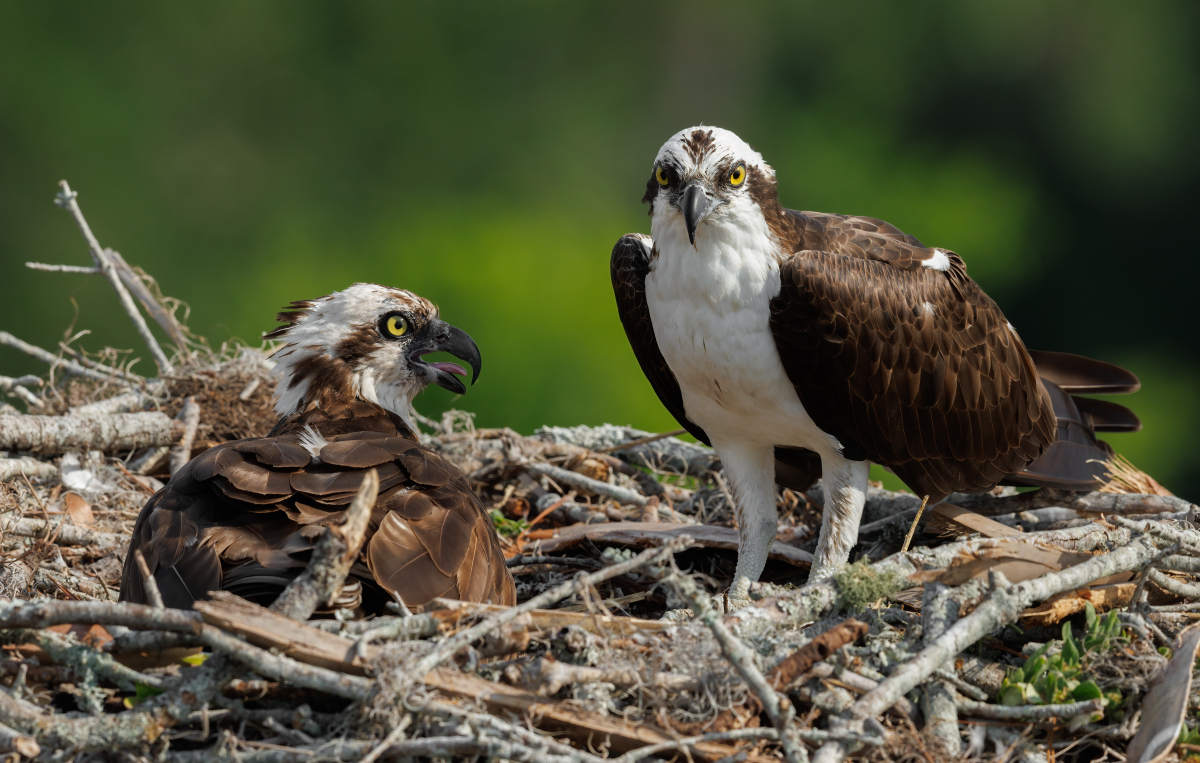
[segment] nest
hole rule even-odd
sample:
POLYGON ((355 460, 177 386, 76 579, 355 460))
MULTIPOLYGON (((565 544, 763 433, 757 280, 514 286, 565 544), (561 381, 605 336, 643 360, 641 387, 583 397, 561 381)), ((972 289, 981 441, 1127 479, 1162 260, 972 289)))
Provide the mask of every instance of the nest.
MULTIPOLYGON (((160 373, 141 377, 126 351, 83 352, 67 341, 54 353, 4 339, 52 365, 47 377, 0 378, 0 385, 26 413, 6 404, 0 465, 0 640, 6 645, 0 671, 0 751, 48 759, 254 760, 498 759, 509 760, 802 760, 819 749, 822 760, 906 761, 1187 757, 1199 748, 1179 719, 1198 716, 1194 659, 1200 640, 1200 535, 1197 510, 1125 463, 1113 462, 1111 486, 1090 495, 1048 491, 950 497, 953 513, 934 507, 914 527, 920 500, 872 486, 853 565, 828 581, 804 584, 825 497, 819 484, 804 494, 778 488, 779 534, 751 607, 723 612, 736 560, 737 533, 729 488, 713 451, 677 438, 620 427, 548 427, 525 436, 508 429, 476 429, 469 413, 454 411, 435 421, 417 415, 424 441, 460 468, 493 518, 518 589, 514 609, 440 600, 420 614, 358 619, 346 611, 321 619, 294 603, 269 610, 222 593, 186 612, 116 602, 129 534, 141 507, 178 466, 217 442, 266 434, 274 424, 270 346, 206 345, 177 318, 180 306, 112 251, 92 248, 93 259, 123 298, 170 339, 170 355, 145 331, 160 373), (121 437, 82 424, 122 417, 121 437)), ((331 529, 309 566, 336 565, 362 543, 348 523, 331 529)), ((82 220, 75 197, 65 185, 60 204, 82 220)), ((369 490, 347 512, 370 511, 369 490)))

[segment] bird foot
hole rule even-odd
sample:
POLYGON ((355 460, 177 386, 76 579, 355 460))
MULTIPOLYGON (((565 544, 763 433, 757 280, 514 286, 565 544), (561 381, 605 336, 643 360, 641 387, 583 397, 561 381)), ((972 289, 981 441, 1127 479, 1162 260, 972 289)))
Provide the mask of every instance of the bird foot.
MULTIPOLYGON (((735 596, 732 591, 712 596, 709 600, 709 607, 721 615, 727 614, 750 605, 753 601, 747 596, 735 596)), ((696 613, 691 609, 673 609, 666 612, 661 619, 665 621, 676 622, 684 622, 694 618, 696 613)))

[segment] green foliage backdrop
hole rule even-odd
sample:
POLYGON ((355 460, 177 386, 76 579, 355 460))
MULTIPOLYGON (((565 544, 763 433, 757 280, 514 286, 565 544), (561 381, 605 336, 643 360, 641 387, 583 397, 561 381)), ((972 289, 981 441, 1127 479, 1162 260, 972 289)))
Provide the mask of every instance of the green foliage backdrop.
MULTIPOLYGON (((788 206, 882 216, 930 244, 955 249, 1033 347, 1084 353, 1126 364, 1142 376, 1145 390, 1125 400, 1145 418, 1145 432, 1111 438, 1117 448, 1177 492, 1196 498, 1200 467, 1189 440, 1200 424, 1200 347, 1192 327, 1197 253, 1189 228, 1198 167, 1196 141, 1199 6, 1185 0, 1040 2, 1032 0, 932 0, 928 2, 396 3, 384 2, 0 3, 0 328, 51 347, 70 323, 94 330, 83 346, 139 346, 100 278, 28 272, 24 260, 87 264, 78 234, 51 201, 58 179, 69 179, 101 240, 157 277, 165 292, 191 303, 191 327, 212 339, 258 337, 280 305, 368 280, 406 287, 438 301, 446 318, 475 336, 486 359, 480 383, 460 402, 435 389, 417 403, 429 414, 452 404, 478 412, 478 423, 528 431, 541 424, 620 422, 654 430, 674 427, 636 366, 615 314, 606 271, 610 247, 623 232, 649 229, 640 199, 656 148, 674 131, 699 122, 731 128, 757 147, 779 172, 782 199, 788 206)), ((0 374, 42 370, 4 349, 0 374)))

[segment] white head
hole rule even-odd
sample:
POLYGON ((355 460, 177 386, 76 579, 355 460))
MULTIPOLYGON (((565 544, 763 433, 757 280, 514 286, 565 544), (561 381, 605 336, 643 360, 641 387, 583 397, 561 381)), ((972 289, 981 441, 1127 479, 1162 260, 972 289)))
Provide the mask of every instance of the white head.
POLYGON ((656 225, 679 226, 680 236, 685 232, 691 244, 696 245, 696 236, 704 233, 701 223, 716 226, 745 224, 748 214, 760 221, 768 204, 778 205, 774 170, 766 164, 761 155, 732 132, 720 128, 699 126, 682 130, 670 138, 658 152, 643 201, 651 205, 650 213, 656 225))
POLYGON ((276 317, 284 325, 264 335, 265 339, 281 339, 287 343, 273 354, 276 375, 275 410, 281 416, 339 401, 362 398, 408 420, 412 399, 433 382, 461 395, 466 388, 454 375, 466 376, 466 370, 456 363, 424 361, 421 356, 444 350, 468 362, 474 371, 472 382, 478 378, 481 362, 478 349, 468 334, 440 320, 436 306, 412 292, 371 284, 360 283, 318 299, 294 302, 276 317))

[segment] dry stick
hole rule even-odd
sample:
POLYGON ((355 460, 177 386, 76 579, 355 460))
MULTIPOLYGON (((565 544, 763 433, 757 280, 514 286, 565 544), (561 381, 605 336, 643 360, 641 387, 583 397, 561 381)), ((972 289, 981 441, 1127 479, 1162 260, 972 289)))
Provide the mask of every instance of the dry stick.
MULTIPOLYGON (((1080 588, 1100 578, 1139 568, 1158 553, 1150 538, 1141 536, 1129 544, 1066 569, 1011 586, 999 572, 992 572, 994 590, 971 614, 957 621, 912 659, 900 665, 874 690, 860 698, 850 710, 853 719, 859 723, 876 717, 941 667, 951 662, 957 654, 993 630, 1018 619, 1021 613, 1034 602, 1044 600, 1056 594, 1080 588)), ((821 748, 815 759, 817 763, 842 760, 849 749, 838 742, 829 742, 821 748)))
POLYGON ((56 533, 55 543, 66 546, 96 546, 102 548, 121 548, 129 543, 129 535, 101 532, 65 523, 69 517, 65 516, 56 523, 49 521, 7 514, 0 516, 0 532, 31 538, 47 538, 56 533))
POLYGON ((333 599, 344 582, 362 546, 370 517, 378 495, 379 479, 375 469, 370 469, 365 474, 355 497, 346 511, 341 524, 328 526, 314 548, 311 559, 305 571, 289 584, 269 608, 295 620, 307 620, 319 606, 333 599))
POLYGON ((647 757, 669 751, 693 746, 697 744, 711 742, 740 741, 750 739, 774 741, 779 741, 779 732, 773 728, 744 728, 723 732, 715 732, 663 742, 633 750, 615 759, 613 763, 634 763, 647 757))
POLYGON ((0 482, 6 482, 21 476, 41 478, 58 477, 59 469, 54 464, 37 460, 32 458, 19 458, 17 459, 0 459, 0 482))
POLYGON ((1149 579, 1161 588, 1165 589, 1171 593, 1186 599, 1200 599, 1200 585, 1192 584, 1177 580, 1166 575, 1156 569, 1151 569, 1149 575, 1149 579))
POLYGON ((411 716, 404 716, 381 742, 361 759, 360 763, 372 763, 386 753, 394 753, 389 749, 403 739, 404 730, 411 724, 411 716))
POLYGON ((160 411, 85 416, 55 416, 29 415, 0 417, 0 449, 46 454, 57 454, 72 450, 100 450, 105 452, 171 444, 175 440, 176 430, 170 418, 160 411))
POLYGON ((40 755, 41 749, 34 737, 23 734, 5 725, 0 724, 0 751, 15 752, 24 757, 33 758, 40 755))
POLYGON ((929 495, 923 497, 921 505, 916 514, 904 541, 900 553, 906 553, 909 548, 922 515, 928 503, 929 495))
POLYGON ((1068 718, 1079 715, 1088 715, 1102 711, 1105 702, 1099 699, 1063 704, 1003 706, 974 701, 959 696, 956 701, 959 710, 966 714, 976 717, 996 720, 1031 721, 1053 718, 1068 718))
POLYGON ((191 454, 201 415, 201 408, 192 395, 184 398, 183 405, 177 415, 175 420, 182 422, 184 427, 183 435, 178 444, 171 448, 169 460, 169 472, 172 477, 191 460, 191 454))
POLYGON ((475 712, 444 701, 434 699, 427 702, 423 709, 428 712, 461 720, 469 725, 478 733, 497 733, 509 739, 514 739, 547 757, 553 756, 577 763, 598 763, 601 759, 593 755, 577 750, 550 737, 541 735, 524 726, 511 723, 486 713, 475 712))
POLYGON ((155 578, 151 572, 140 548, 134 552, 137 565, 142 579, 143 585, 146 595, 149 600, 151 605, 157 608, 162 608, 165 606, 155 578))
POLYGON ((41 384, 41 378, 30 375, 14 378, 0 375, 0 390, 20 397, 30 405, 37 407, 44 407, 45 403, 28 389, 26 385, 41 384))
POLYGON ((144 377, 129 371, 104 364, 87 357, 86 355, 65 343, 60 341, 58 345, 61 351, 68 355, 81 365, 128 381, 143 383, 147 381, 144 377))
POLYGON ((687 433, 687 429, 678 429, 672 431, 648 436, 632 440, 626 442, 596 450, 597 453, 610 453, 628 448, 634 447, 651 443, 666 438, 679 436, 687 433))
POLYGON ((73 361, 62 358, 39 347, 29 344, 5 331, 0 331, 0 345, 7 346, 48 364, 53 368, 60 368, 65 372, 71 375, 82 376, 102 381, 120 381, 119 378, 99 371, 87 368, 73 361))
POLYGON ((240 401, 244 402, 248 401, 251 396, 261 383, 260 379, 255 379, 251 380, 239 394, 238 397, 240 401))
POLYGON ((797 742, 790 726, 795 716, 795 710, 790 701, 776 692, 768 683, 755 663, 754 652, 734 636, 719 618, 691 577, 676 570, 664 579, 691 605, 698 618, 706 624, 718 642, 725 657, 735 668, 762 704, 779 735, 786 759, 791 763, 807 763, 807 753, 803 746, 797 742))
POLYGON ((611 498, 623 504, 632 504, 640 507, 646 504, 649 498, 635 491, 613 485, 593 479, 572 471, 541 462, 531 462, 524 465, 525 470, 549 477, 556 482, 595 494, 611 498))
POLYGON ((56 196, 56 204, 71 213, 88 246, 91 257, 116 292, 123 308, 133 323, 137 331, 149 349, 159 369, 160 374, 171 373, 172 366, 153 335, 117 272, 112 261, 109 259, 92 232, 81 211, 76 198, 78 194, 72 190, 64 179, 59 183, 61 190, 56 196))
POLYGON ((167 334, 181 352, 187 352, 187 339, 180 323, 175 317, 151 292, 144 282, 125 261, 120 253, 108 247, 105 252, 121 280, 146 311, 167 334))
POLYGON ((79 674, 89 670, 99 677, 112 682, 124 690, 133 690, 138 682, 154 688, 162 688, 162 678, 142 673, 134 670, 117 661, 112 657, 87 644, 74 641, 61 634, 45 630, 23 629, 0 630, 0 643, 17 645, 32 644, 43 650, 51 661, 59 665, 72 667, 79 674))
POLYGON ((28 268, 41 271, 83 274, 93 275, 101 272, 99 268, 95 267, 68 265, 39 263, 35 262, 26 262, 25 265, 28 268))
POLYGON ((578 575, 573 579, 528 600, 521 605, 509 608, 445 640, 430 653, 417 662, 408 674, 419 680, 459 650, 495 629, 525 613, 548 606, 599 583, 649 565, 657 564, 662 560, 693 545, 693 539, 688 536, 680 536, 658 549, 650 549, 624 562, 615 564, 587 575, 578 575))

